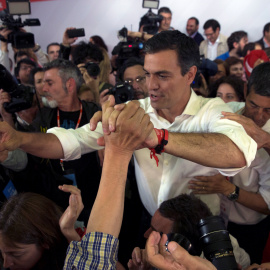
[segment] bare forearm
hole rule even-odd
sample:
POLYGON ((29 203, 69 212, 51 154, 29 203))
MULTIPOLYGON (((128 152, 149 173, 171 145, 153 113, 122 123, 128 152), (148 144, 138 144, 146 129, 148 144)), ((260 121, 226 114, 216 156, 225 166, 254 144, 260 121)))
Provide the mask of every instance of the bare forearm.
POLYGON ((222 134, 212 133, 203 133, 199 134, 191 133, 169 133, 168 143, 165 148, 165 152, 175 156, 177 156, 205 166, 211 167, 222 168, 238 168, 246 166, 246 161, 244 155, 234 143, 226 136, 222 134))
POLYGON ((237 202, 238 203, 244 205, 244 206, 253 210, 259 212, 263 214, 268 215, 270 214, 270 211, 266 203, 261 195, 257 193, 247 191, 243 189, 240 189, 239 192, 239 196, 237 202))
POLYGON ((101 180, 98 193, 93 207, 91 213, 88 223, 87 232, 101 232, 106 233, 112 235, 117 238, 119 234, 122 222, 124 205, 125 183, 126 185, 127 170, 128 166, 132 153, 125 154, 118 153, 116 148, 115 151, 107 150, 105 146, 105 156, 101 180))
POLYGON ((45 158, 56 159, 63 158, 64 156, 63 150, 60 142, 56 136, 52 134, 34 133, 19 132, 20 141, 20 145, 19 148, 20 148, 26 152, 34 155, 37 156, 45 158))

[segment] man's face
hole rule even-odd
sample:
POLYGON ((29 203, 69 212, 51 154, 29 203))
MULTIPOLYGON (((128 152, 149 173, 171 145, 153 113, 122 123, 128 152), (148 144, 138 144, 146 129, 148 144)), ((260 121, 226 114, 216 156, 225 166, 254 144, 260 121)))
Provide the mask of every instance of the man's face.
POLYGON ((43 90, 44 96, 42 100, 45 106, 48 106, 54 108, 65 102, 69 95, 68 94, 63 87, 62 79, 61 78, 58 73, 59 72, 57 68, 52 68, 52 69, 45 71, 43 82, 44 82, 43 90))
POLYGON ((211 43, 215 43, 215 42, 217 39, 219 35, 219 33, 220 31, 218 27, 215 32, 212 27, 208 27, 210 28, 205 29, 204 33, 206 37, 211 43))
POLYGON ((196 25, 196 21, 194 19, 190 19, 187 21, 186 32, 187 32, 189 36, 193 35, 194 33, 198 31, 198 25, 196 25))
POLYGON ((143 66, 139 65, 134 65, 136 66, 128 67, 125 71, 123 77, 124 81, 128 82, 129 84, 133 86, 134 90, 134 99, 138 100, 139 99, 143 99, 148 96, 148 92, 146 84, 145 75, 145 71, 143 70, 143 66))
POLYGON ((35 67, 33 66, 25 63, 21 63, 18 77, 22 84, 29 84, 31 70, 35 67))
POLYGON ((146 83, 152 107, 157 110, 159 114, 164 114, 172 116, 176 116, 180 114, 182 110, 186 105, 189 99, 190 95, 190 84, 193 80, 196 72, 191 74, 189 70, 183 77, 181 73, 181 68, 178 63, 178 59, 176 51, 172 50, 165 50, 157 53, 151 54, 146 54, 145 59, 145 63, 144 67, 146 74, 146 83))
POLYGON ((241 57, 243 55, 243 51, 244 47, 248 42, 248 37, 246 36, 242 38, 241 38, 239 42, 237 44, 237 51, 236 53, 241 57))
POLYGON ((48 48, 48 52, 49 60, 52 61, 58 58, 59 57, 60 47, 61 46, 56 45, 52 45, 48 48))
POLYGON ((151 227, 145 232, 144 237, 147 238, 148 238, 152 231, 162 232, 163 233, 168 234, 172 232, 173 225, 173 221, 167 218, 163 217, 159 211, 158 209, 153 216, 151 220, 151 227))
POLYGON ((263 96, 256 94, 252 89, 252 87, 250 92, 246 98, 244 114, 243 115, 253 120, 259 127, 263 127, 270 118, 270 97, 263 96))
POLYGON ((170 27, 171 22, 172 18, 172 15, 170 13, 166 13, 162 12, 159 14, 163 16, 163 20, 160 22, 159 31, 159 32, 168 30, 170 27))

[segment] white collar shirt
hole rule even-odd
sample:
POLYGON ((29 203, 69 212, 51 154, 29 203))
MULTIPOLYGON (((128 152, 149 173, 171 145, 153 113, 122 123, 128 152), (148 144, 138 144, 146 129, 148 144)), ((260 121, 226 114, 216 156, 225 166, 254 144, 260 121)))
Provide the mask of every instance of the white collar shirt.
MULTIPOLYGON (((187 160, 164 153, 158 155, 159 161, 158 168, 155 160, 150 158, 150 150, 145 148, 134 152, 135 162, 135 170, 137 182, 141 199, 145 207, 152 216, 163 201, 174 197, 182 193, 189 194, 188 183, 194 176, 209 175, 213 175, 219 172, 225 175, 233 176, 243 168, 222 169, 206 167, 187 160)), ((171 132, 194 133, 221 133, 227 136, 237 145, 244 155, 248 166, 255 157, 257 146, 255 142, 247 135, 242 126, 232 120, 220 119, 222 111, 232 111, 220 98, 208 99, 199 96, 198 97, 192 89, 190 99, 183 113, 175 118, 175 122, 171 123, 159 116, 150 103, 150 98, 147 98, 139 100, 141 106, 149 116, 155 128, 164 128, 171 132)), ((102 128, 100 124, 95 132, 90 131, 89 124, 84 126, 75 130, 67 130, 59 128, 50 129, 48 132, 56 135, 61 142, 66 160, 78 158, 83 154, 100 148, 96 145, 96 139, 102 135, 102 128)), ((218 214, 220 210, 220 199, 215 193, 210 195, 201 195, 200 197, 210 208, 214 214, 218 214)))
POLYGON ((213 61, 214 60, 216 59, 218 55, 217 54, 217 50, 220 39, 219 37, 218 37, 214 44, 209 41, 208 40, 207 53, 207 58, 213 61))

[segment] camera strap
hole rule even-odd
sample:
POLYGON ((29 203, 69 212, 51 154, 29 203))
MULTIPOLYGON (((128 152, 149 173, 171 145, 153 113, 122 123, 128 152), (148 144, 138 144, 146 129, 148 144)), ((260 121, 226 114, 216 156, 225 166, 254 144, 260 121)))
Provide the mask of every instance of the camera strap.
MULTIPOLYGON (((80 100, 80 112, 76 127, 74 128, 76 129, 78 128, 81 121, 83 109, 82 107, 82 103, 80 100)), ((57 108, 57 126, 60 127, 60 117, 59 108, 57 108)), ((64 160, 60 159, 60 164, 63 171, 65 171, 63 161, 64 160)))
POLYGON ((158 138, 158 145, 154 148, 149 148, 150 150, 150 157, 152 160, 153 156, 156 162, 157 166, 158 167, 159 160, 156 154, 160 154, 165 151, 164 148, 165 144, 166 146, 168 142, 168 130, 164 129, 158 129, 154 128, 155 131, 158 138))

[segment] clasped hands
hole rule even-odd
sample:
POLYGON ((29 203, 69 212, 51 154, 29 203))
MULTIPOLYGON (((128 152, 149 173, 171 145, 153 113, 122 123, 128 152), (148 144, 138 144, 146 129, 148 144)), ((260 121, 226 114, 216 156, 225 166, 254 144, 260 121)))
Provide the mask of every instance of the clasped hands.
POLYGON ((158 143, 157 137, 152 122, 151 124, 150 118, 140 106, 140 103, 137 101, 131 101, 126 104, 121 104, 115 105, 115 101, 114 96, 110 95, 108 100, 102 104, 102 112, 100 111, 95 114, 90 121, 90 128, 92 131, 96 129, 98 122, 102 121, 102 125, 104 136, 98 139, 98 144, 103 146, 105 145, 112 144, 116 146, 120 149, 127 149, 132 151, 146 147, 150 148, 155 147, 158 143))

